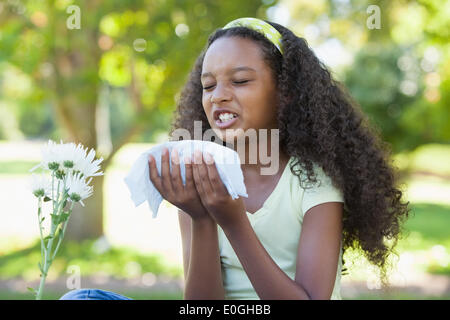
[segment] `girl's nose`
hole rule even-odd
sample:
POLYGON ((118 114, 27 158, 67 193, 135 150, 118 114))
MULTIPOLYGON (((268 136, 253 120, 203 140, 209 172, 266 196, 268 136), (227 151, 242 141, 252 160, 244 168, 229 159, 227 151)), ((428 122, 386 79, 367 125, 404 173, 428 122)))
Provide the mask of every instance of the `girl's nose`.
POLYGON ((227 101, 231 99, 231 96, 227 89, 222 85, 216 85, 216 87, 213 92, 211 96, 211 102, 214 103, 219 103, 223 101, 227 101))

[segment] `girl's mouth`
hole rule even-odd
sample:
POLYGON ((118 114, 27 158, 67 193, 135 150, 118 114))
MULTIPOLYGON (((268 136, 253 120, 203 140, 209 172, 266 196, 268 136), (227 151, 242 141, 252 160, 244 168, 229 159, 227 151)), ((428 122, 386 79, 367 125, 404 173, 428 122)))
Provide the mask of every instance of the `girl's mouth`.
POLYGON ((223 129, 227 128, 231 126, 238 120, 238 116, 236 116, 230 119, 223 120, 217 119, 215 123, 219 128, 223 129))

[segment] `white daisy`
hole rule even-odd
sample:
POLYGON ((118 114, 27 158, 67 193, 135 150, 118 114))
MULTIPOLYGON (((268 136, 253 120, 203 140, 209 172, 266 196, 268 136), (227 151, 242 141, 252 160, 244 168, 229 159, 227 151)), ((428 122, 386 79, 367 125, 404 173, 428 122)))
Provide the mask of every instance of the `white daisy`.
POLYGON ((31 179, 30 188, 33 194, 37 197, 41 197, 48 196, 48 193, 49 187, 51 191, 51 182, 47 177, 42 174, 37 175, 33 173, 31 179))
POLYGON ((98 159, 93 161, 96 152, 92 148, 86 157, 86 153, 87 147, 86 150, 81 150, 83 151, 83 155, 80 159, 76 161, 74 167, 74 171, 80 171, 80 173, 82 173, 85 178, 94 176, 98 176, 103 175, 103 172, 97 172, 100 168, 99 164, 103 161, 103 158, 98 159))
MULTIPOLYGON (((95 154, 95 150, 91 150, 88 155, 86 155, 87 147, 85 150, 81 144, 76 145, 72 143, 63 144, 61 139, 60 144, 56 144, 53 140, 49 140, 48 144, 42 148, 42 154, 43 160, 29 171, 31 172, 40 167, 47 170, 61 170, 66 176, 73 171, 77 172, 78 171, 86 178, 92 176, 104 175, 102 172, 97 172, 100 168, 99 164, 103 161, 103 158, 93 161, 95 154)), ((62 179, 58 173, 57 178, 62 179)))
POLYGON ((86 183, 84 177, 80 177, 77 175, 70 174, 66 179, 66 187, 68 190, 69 199, 74 202, 80 202, 84 207, 84 203, 81 201, 92 195, 93 191, 93 187, 88 185, 92 179, 91 177, 86 183))
POLYGON ((41 148, 42 157, 43 161, 28 171, 31 172, 40 167, 47 170, 57 170, 62 166, 64 154, 61 150, 63 145, 62 141, 61 139, 60 144, 56 144, 53 140, 49 140, 47 145, 41 148))
POLYGON ((82 154, 77 146, 73 143, 67 143, 60 146, 61 157, 60 155, 61 162, 61 166, 64 170, 66 173, 73 168, 75 163, 81 159, 83 155, 82 154))

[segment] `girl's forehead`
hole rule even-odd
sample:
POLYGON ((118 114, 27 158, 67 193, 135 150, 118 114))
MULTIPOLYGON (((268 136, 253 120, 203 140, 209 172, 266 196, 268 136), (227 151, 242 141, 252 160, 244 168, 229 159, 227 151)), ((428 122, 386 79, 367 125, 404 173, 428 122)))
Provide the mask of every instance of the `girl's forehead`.
POLYGON ((203 72, 210 72, 217 69, 233 69, 242 66, 246 66, 255 70, 258 70, 265 67, 262 57, 261 49, 259 47, 254 41, 237 37, 223 37, 225 38, 220 38, 213 42, 206 52, 203 63, 203 72))

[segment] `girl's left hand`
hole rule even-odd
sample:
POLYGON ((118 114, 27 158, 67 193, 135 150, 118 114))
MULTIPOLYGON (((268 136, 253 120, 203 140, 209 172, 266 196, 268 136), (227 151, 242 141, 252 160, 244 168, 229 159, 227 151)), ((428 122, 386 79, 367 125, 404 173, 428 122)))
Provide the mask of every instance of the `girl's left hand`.
POLYGON ((213 157, 207 152, 204 158, 202 154, 199 150, 194 150, 194 161, 192 161, 193 173, 196 188, 203 204, 203 205, 212 217, 224 230, 231 227, 231 228, 242 222, 242 219, 246 218, 246 210, 244 202, 241 197, 235 200, 229 195, 228 191, 222 181, 216 167, 213 157))

